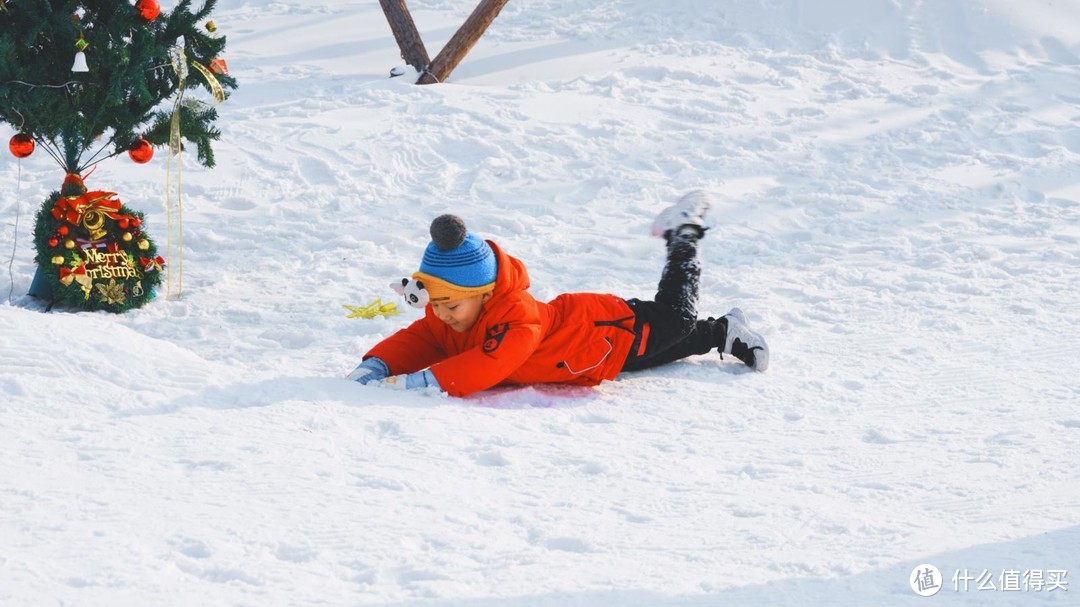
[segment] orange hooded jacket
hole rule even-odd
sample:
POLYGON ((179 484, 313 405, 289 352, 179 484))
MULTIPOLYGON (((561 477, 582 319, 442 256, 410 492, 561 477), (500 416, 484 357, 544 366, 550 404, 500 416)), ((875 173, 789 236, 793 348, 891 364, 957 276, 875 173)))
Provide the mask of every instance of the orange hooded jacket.
POLYGON ((586 293, 564 294, 547 303, 536 301, 527 291, 530 285, 527 270, 521 261, 504 253, 494 242, 487 241, 496 256, 498 271, 492 298, 485 303, 477 321, 469 331, 458 334, 435 316, 430 303, 425 310, 425 316, 376 345, 363 358, 380 358, 395 376, 430 368, 443 390, 453 396, 464 396, 498 385, 545 383, 592 385, 614 378, 621 370, 635 340, 633 312, 622 298, 613 295, 586 293))

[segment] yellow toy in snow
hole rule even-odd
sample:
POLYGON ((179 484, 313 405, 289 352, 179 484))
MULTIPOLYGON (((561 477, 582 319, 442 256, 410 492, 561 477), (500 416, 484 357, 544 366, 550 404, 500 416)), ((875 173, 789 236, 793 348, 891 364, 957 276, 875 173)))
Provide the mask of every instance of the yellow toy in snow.
POLYGON ((383 303, 380 298, 376 298, 372 303, 362 306, 357 306, 343 305, 349 312, 346 318, 356 318, 373 319, 377 316, 389 317, 403 313, 397 307, 395 303, 383 303))

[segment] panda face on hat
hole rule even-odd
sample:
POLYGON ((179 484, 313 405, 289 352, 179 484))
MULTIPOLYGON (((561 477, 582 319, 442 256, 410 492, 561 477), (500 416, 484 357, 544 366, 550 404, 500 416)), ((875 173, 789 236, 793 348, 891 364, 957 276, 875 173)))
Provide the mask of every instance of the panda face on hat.
POLYGON ((397 293, 402 296, 410 306, 422 309, 428 304, 430 298, 428 293, 421 281, 408 278, 402 278, 399 282, 391 283, 390 287, 397 293))

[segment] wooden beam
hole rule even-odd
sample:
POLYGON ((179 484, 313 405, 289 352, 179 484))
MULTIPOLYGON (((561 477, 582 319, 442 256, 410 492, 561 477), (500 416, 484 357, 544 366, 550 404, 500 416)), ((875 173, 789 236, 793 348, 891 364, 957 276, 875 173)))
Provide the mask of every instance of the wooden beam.
POLYGON ((419 72, 424 72, 431 62, 427 51, 404 0, 379 0, 401 51, 401 58, 419 72))
MULTIPOLYGON (((422 75, 418 84, 428 84, 444 81, 459 64, 473 47, 509 0, 482 0, 466 21, 458 30, 422 75)), ((385 4, 388 0, 381 0, 385 4)))

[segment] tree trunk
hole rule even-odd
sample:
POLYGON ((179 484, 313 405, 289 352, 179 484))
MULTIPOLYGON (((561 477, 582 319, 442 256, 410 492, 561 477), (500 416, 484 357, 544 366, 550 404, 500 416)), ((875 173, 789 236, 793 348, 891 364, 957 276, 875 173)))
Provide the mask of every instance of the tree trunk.
POLYGON ((406 5, 404 0, 379 0, 401 51, 401 58, 420 72, 424 72, 430 64, 429 56, 406 5))
MULTIPOLYGON (((476 43, 509 0, 482 0, 478 6, 441 51, 417 83, 422 84, 427 84, 444 81, 463 59, 476 43)), ((381 0, 384 4, 389 0, 381 0)))

